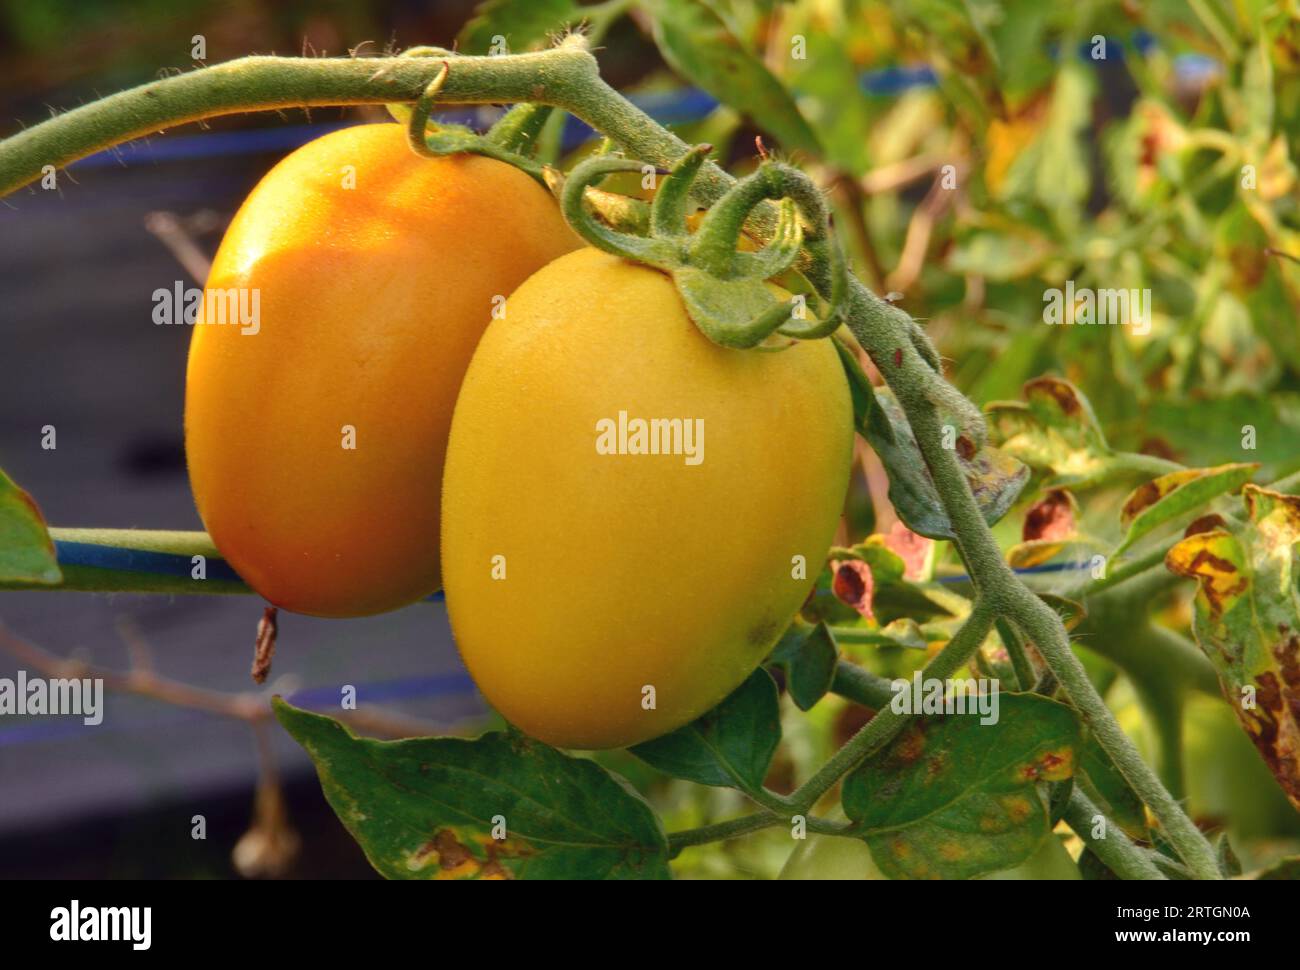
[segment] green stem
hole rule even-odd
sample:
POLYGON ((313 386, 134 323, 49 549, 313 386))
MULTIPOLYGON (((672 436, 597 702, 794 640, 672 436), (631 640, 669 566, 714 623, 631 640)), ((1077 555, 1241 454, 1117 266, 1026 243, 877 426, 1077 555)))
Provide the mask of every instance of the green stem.
POLYGON ((254 592, 242 581, 216 577, 225 562, 205 532, 122 529, 91 529, 51 528, 50 537, 62 547, 81 546, 80 553, 93 553, 97 547, 114 550, 114 562, 121 560, 120 550, 131 550, 140 553, 134 568, 108 568, 61 562, 62 582, 51 585, 21 582, 0 582, 0 590, 21 590, 211 594, 249 594, 254 592), (214 574, 201 579, 193 576, 195 556, 203 557, 203 574, 214 574))
MULTIPOLYGON (((669 858, 675 858, 684 849, 691 846, 732 839, 773 826, 790 823, 791 819, 787 813, 753 813, 752 815, 668 834, 669 858)), ((807 817, 804 822, 808 832, 835 836, 845 835, 849 827, 846 823, 836 822, 821 818, 807 817)))
MULTIPOLYGON (((336 105, 415 103, 442 68, 445 59, 432 57, 354 58, 321 58, 249 57, 150 82, 66 112, 0 142, 0 197, 38 178, 45 164, 58 168, 107 147, 183 124, 217 116, 253 111, 336 105)), ((594 58, 577 42, 541 52, 491 57, 452 57, 450 74, 439 94, 439 104, 532 102, 561 106, 585 100, 581 94, 598 75, 594 58)))
POLYGON ((1009 656, 1017 681, 1017 689, 1021 691, 1033 691, 1036 681, 1035 673, 1024 648, 1023 642, 1012 625, 1003 618, 999 618, 995 625, 1009 656))
POLYGON ((684 849, 691 846, 731 839, 775 825, 782 819, 768 813, 757 813, 731 820, 668 834, 669 858, 674 858, 684 849))
POLYGON ((830 691, 874 711, 878 711, 888 706, 894 695, 890 681, 873 673, 858 665, 841 659, 836 666, 830 691))
POLYGON ((1154 864, 1148 853, 1132 842, 1124 831, 1111 820, 1106 819, 1105 836, 1093 839, 1092 832, 1095 819, 1104 813, 1076 786, 1073 791, 1063 816, 1066 823, 1105 865, 1123 879, 1142 880, 1162 880, 1166 878, 1154 864))

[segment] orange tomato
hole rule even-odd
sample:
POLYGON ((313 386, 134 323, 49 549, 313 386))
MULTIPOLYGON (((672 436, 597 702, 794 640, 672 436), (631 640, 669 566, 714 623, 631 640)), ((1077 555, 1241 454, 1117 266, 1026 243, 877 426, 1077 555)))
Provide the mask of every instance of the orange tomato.
POLYGON ((287 156, 257 185, 234 218, 214 261, 189 352, 185 416, 189 476, 200 515, 217 548, 248 583, 273 604, 296 612, 335 617, 378 613, 417 600, 438 588, 441 478, 452 412, 468 362, 498 303, 532 272, 579 245, 547 191, 509 164, 472 155, 426 159, 410 151, 401 125, 375 124, 344 129, 315 140, 287 156))

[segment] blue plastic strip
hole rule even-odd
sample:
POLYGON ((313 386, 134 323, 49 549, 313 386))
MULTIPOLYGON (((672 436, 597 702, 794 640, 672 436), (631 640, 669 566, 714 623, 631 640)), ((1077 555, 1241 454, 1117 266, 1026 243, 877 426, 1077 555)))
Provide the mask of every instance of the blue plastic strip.
MULTIPOLYGON (((191 577, 193 565, 191 558, 184 555, 81 542, 55 541, 55 549, 60 566, 74 566, 163 575, 187 579, 191 577)), ((225 560, 209 556, 207 563, 208 578, 242 583, 241 578, 225 560)), ((443 601, 444 595, 441 590, 427 597, 425 601, 443 601)))

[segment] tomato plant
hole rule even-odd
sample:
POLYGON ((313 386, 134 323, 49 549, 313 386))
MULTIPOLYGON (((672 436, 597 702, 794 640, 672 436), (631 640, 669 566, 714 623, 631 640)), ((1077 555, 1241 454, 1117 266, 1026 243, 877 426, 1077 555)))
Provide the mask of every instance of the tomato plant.
MULTIPOLYGON (((418 729, 384 711, 258 695, 227 704, 170 686, 170 698, 284 728, 313 759, 324 795, 374 868, 388 878, 659 878, 698 875, 947 880, 1273 878, 1297 869, 1300 797, 1300 422, 1300 223, 1293 158, 1300 149, 1300 39, 1288 4, 1063 6, 656 0, 525 5, 484 2, 453 44, 341 58, 246 57, 162 79, 51 118, 0 142, 0 191, 12 193, 88 155, 176 124, 243 111, 365 104, 397 121, 357 125, 308 142, 270 171, 235 215, 214 261, 192 337, 186 387, 185 444, 202 533, 50 529, 30 495, 0 476, 0 588, 77 592, 254 593, 286 611, 338 618, 393 611, 445 586, 447 620, 470 678, 505 725, 472 738, 418 729), (653 67, 627 97, 601 79, 606 38, 642 51, 653 67), (653 119, 672 73, 702 111, 670 128, 653 119), (479 105, 482 133, 443 112, 479 105)), ((281 805, 265 782, 243 854, 290 855, 281 805)), ((258 630, 254 674, 265 678, 278 628, 270 610, 258 630)), ((156 677, 116 679, 157 696, 156 677)))

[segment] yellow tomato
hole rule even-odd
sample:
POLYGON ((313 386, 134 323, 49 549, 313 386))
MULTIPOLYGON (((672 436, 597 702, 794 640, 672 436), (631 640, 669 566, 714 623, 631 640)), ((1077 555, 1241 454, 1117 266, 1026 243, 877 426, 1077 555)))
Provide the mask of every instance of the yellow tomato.
POLYGON ((411 151, 398 124, 350 127, 315 140, 282 160, 256 187, 236 215, 215 258, 189 354, 185 423, 190 478, 198 510, 216 546, 241 576, 270 602, 290 610, 322 616, 365 615, 399 607, 439 588, 440 485, 449 424, 461 378, 495 305, 532 272, 578 245, 546 190, 511 165, 479 157, 420 158, 411 151))
POLYGON ((593 749, 633 745, 673 730, 708 710, 742 682, 768 652, 808 593, 835 532, 849 476, 853 436, 850 395, 835 349, 824 339, 773 352, 721 349, 699 334, 666 274, 585 248, 547 265, 510 296, 504 318, 492 322, 475 355, 456 405, 444 481, 442 565, 452 627, 463 659, 485 697, 505 718, 530 735, 558 746, 593 749))

